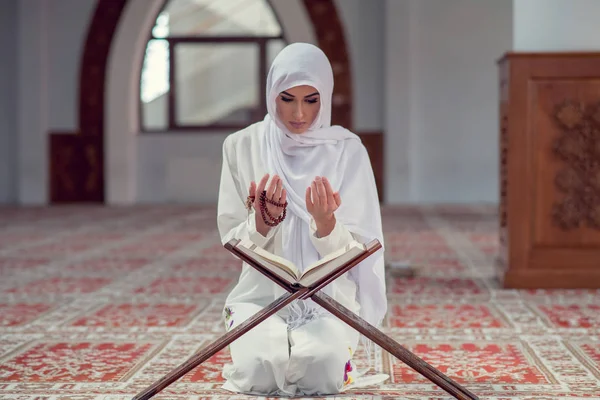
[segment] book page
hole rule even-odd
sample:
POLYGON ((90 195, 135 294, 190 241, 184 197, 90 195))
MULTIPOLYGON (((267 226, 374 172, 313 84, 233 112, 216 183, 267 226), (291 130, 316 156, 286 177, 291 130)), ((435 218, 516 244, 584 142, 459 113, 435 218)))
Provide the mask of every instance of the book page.
POLYGON ((245 254, 256 261, 275 274, 292 284, 297 283, 305 287, 312 285, 331 274, 334 271, 362 254, 366 251, 365 245, 354 240, 344 247, 337 250, 325 256, 309 266, 303 273, 300 273, 294 264, 282 257, 273 254, 261 248, 248 239, 239 242, 236 247, 245 254))
POLYGON ((270 264, 283 270, 297 280, 301 276, 299 271, 294 264, 284 258, 271 253, 263 249, 255 244, 249 240, 243 240, 238 244, 238 248, 242 247, 247 249, 251 251, 264 260, 269 262, 270 264))
POLYGON ((337 269, 342 267, 356 258, 363 254, 366 250, 365 246, 359 243, 360 246, 352 245, 348 251, 344 252, 339 256, 330 261, 310 269, 304 272, 299 282, 303 287, 309 287, 320 281, 322 279, 328 276, 337 269))
POLYGON ((285 269, 278 265, 273 264, 270 260, 262 257, 252 250, 238 244, 236 247, 238 250, 249 258, 255 261, 265 269, 269 271, 291 285, 297 284, 297 278, 292 274, 285 269))
POLYGON ((339 257, 353 248, 356 247, 363 250, 365 249, 365 245, 357 241, 353 240, 346 246, 326 255, 314 263, 308 266, 304 272, 299 276, 301 277, 311 270, 320 267, 320 266, 329 262, 339 257))

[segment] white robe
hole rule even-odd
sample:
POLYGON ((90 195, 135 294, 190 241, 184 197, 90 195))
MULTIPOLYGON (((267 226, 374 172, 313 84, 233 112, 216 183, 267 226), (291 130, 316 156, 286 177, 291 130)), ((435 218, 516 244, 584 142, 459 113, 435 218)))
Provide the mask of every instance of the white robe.
MULTIPOLYGON (((297 301, 297 307, 287 307, 265 321, 233 343, 230 347, 233 363, 224 369, 224 377, 228 380, 223 388, 238 392, 287 396, 302 395, 319 395, 336 393, 354 381, 355 366, 348 364, 358 345, 359 334, 341 321, 322 310, 324 314, 308 315, 302 301, 297 301), (297 316, 299 304, 302 314, 297 316), (290 323, 296 326, 288 331, 290 323), (346 368, 353 368, 349 375, 346 368)), ((275 254, 281 255, 281 237, 280 226, 271 229, 265 238, 256 231, 254 212, 247 212, 244 204, 251 181, 258 182, 267 171, 261 158, 261 125, 265 122, 259 122, 243 130, 228 136, 223 145, 223 162, 219 198, 219 210, 226 203, 238 204, 234 212, 224 213, 219 211, 218 225, 223 244, 233 238, 249 238, 258 245, 275 254)), ((224 322, 227 329, 235 327, 283 294, 284 290, 244 262, 238 283, 227 297, 224 314, 224 322)), ((355 238, 339 221, 328 236, 321 238, 316 237, 316 225, 311 220, 310 239, 321 257, 351 242, 355 238)), ((327 292, 337 301, 357 314, 361 310, 356 298, 356 285, 347 273, 328 285, 327 292)))
MULTIPOLYGON (((304 43, 292 43, 282 50, 272 63, 267 80, 266 94, 267 114, 264 120, 228 137, 223 145, 223 166, 218 207, 218 226, 223 244, 233 238, 241 239, 248 238, 271 252, 286 258, 302 269, 319 258, 346 245, 354 238, 361 242, 377 239, 383 244, 380 209, 373 173, 368 155, 358 136, 341 126, 331 126, 331 104, 333 92, 333 71, 325 54, 315 46, 304 43), (253 212, 248 215, 245 204, 251 181, 259 182, 265 173, 278 174, 287 193, 288 206, 286 219, 265 237, 256 232, 253 212), (320 109, 307 131, 301 134, 292 134, 278 117, 276 100, 282 91, 301 85, 310 85, 319 92, 320 109), (305 189, 316 176, 325 176, 340 195, 342 203, 335 213, 337 222, 335 228, 326 238, 316 238, 315 225, 305 206, 305 189)), ((224 368, 227 389, 261 394, 294 395, 316 395, 337 393, 353 379, 346 372, 353 367, 349 361, 357 346, 360 335, 344 323, 336 319, 309 299, 295 302, 230 345, 234 365, 224 368)), ((371 324, 379 327, 387 309, 383 255, 382 249, 321 290, 371 324)), ((239 281, 227 298, 224 317, 229 330, 283 294, 284 290, 248 265, 244 265, 239 281)))

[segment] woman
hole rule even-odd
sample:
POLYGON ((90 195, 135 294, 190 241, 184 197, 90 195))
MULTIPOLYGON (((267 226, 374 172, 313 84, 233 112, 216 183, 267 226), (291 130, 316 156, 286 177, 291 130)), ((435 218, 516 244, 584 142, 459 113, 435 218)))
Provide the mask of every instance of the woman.
MULTIPOLYGON (((260 247, 288 259, 301 268, 355 240, 366 242, 376 238, 383 243, 379 204, 372 169, 367 153, 358 136, 340 126, 331 126, 331 105, 333 89, 333 75, 331 65, 323 52, 312 44, 296 43, 285 47, 274 60, 268 75, 266 92, 268 113, 263 120, 227 137, 223 146, 223 163, 218 206, 218 226, 223 244, 232 239, 249 238, 260 247)), ((324 395, 338 393, 357 378, 351 360, 358 344, 360 334, 310 300, 297 300, 265 321, 230 345, 233 364, 224 367, 225 388, 232 391, 264 395, 294 396, 303 395, 324 395)), ((375 326, 380 324, 387 310, 382 249, 322 290, 375 326)), ((283 294, 284 290, 244 263, 239 281, 227 298, 224 313, 226 329, 235 327, 283 294)))

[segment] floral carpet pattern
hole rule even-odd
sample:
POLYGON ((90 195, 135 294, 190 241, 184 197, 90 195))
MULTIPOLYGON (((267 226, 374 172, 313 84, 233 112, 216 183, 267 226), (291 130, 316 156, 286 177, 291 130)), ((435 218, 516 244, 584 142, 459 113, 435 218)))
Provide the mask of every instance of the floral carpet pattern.
MULTIPOLYGON (((0 208, 0 399, 39 400, 106 400, 129 399, 224 333, 222 310, 225 296, 236 282, 241 265, 222 247, 218 238, 214 208, 172 206, 104 207, 69 206, 46 208, 0 208)), ((600 290, 505 290, 498 285, 493 266, 498 247, 495 209, 487 207, 453 207, 403 208, 383 208, 387 262, 410 262, 417 273, 406 278, 388 267, 389 310, 384 332, 483 399, 504 400, 600 399, 600 290)), ((383 385, 352 390, 336 398, 361 399, 449 399, 453 398, 394 357, 377 349, 375 363, 378 370, 391 376, 383 385)), ((247 398, 222 390, 221 366, 231 360, 227 349, 222 351, 153 398, 158 400, 247 398)), ((359 369, 365 365, 364 351, 357 352, 359 369)))

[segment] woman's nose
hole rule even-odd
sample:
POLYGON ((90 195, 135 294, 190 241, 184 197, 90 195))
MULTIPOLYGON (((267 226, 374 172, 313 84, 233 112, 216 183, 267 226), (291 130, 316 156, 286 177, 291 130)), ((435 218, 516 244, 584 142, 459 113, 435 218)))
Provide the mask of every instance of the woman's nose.
POLYGON ((294 109, 293 116, 297 119, 302 119, 304 115, 303 107, 302 104, 298 104, 294 109))

